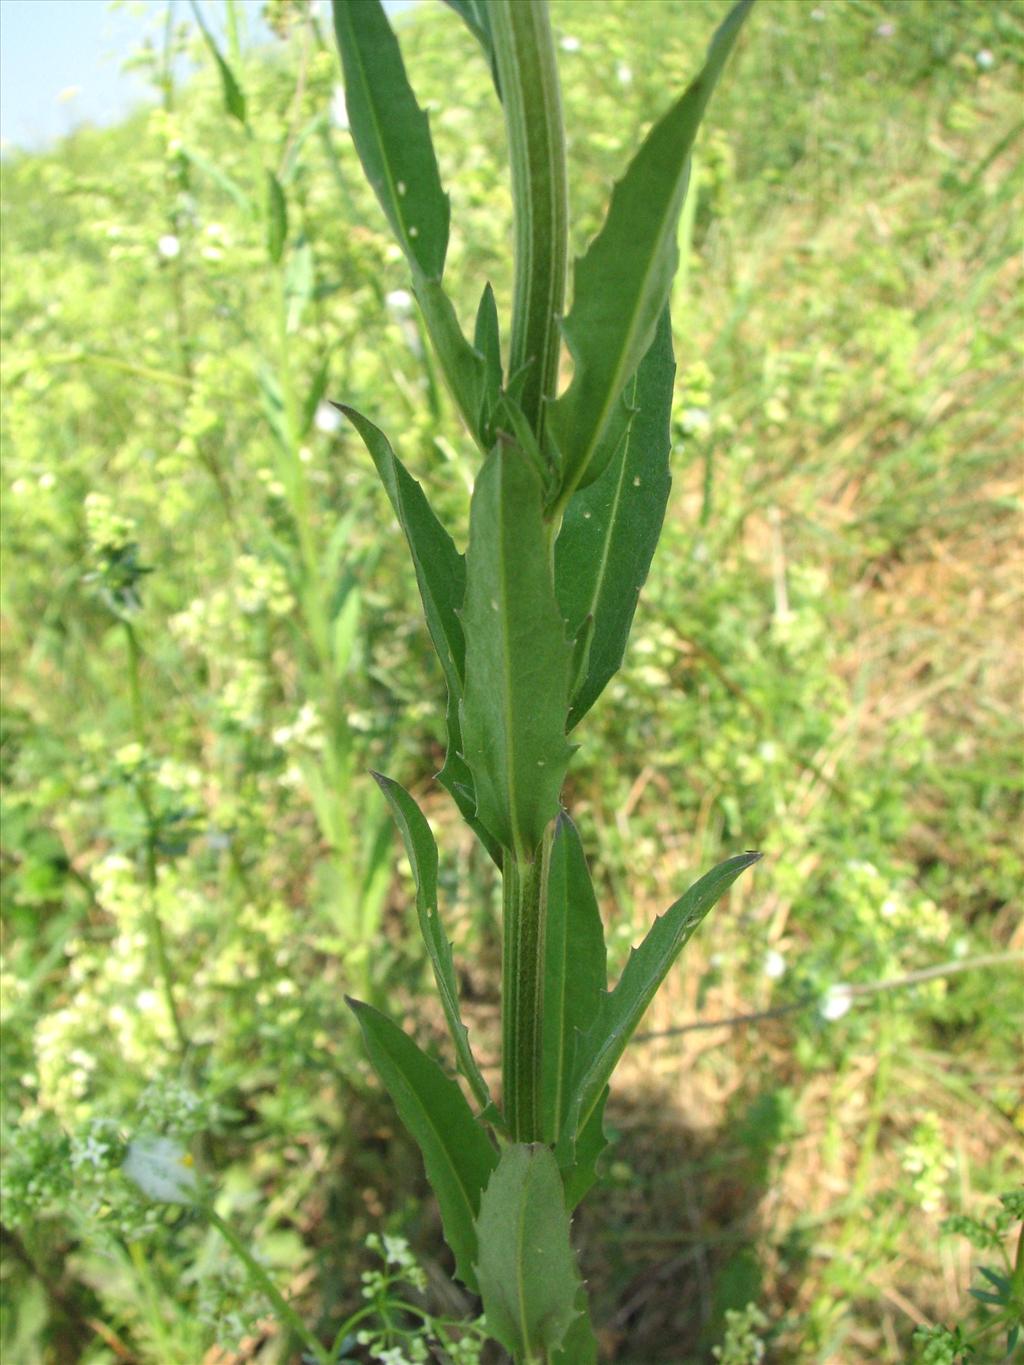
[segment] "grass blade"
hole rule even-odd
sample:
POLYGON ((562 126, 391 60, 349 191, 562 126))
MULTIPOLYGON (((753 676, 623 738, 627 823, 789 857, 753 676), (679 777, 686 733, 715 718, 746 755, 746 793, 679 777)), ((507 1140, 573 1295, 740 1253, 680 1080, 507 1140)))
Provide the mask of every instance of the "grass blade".
POLYGON ((462 1023, 452 952, 439 916, 437 888, 438 854, 433 834, 417 803, 396 781, 375 772, 374 777, 388 802, 399 828, 416 881, 416 903, 420 930, 433 966, 435 981, 455 1048, 459 1066, 482 1110, 490 1106, 491 1096, 471 1050, 466 1026, 462 1023))
POLYGON ((334 25, 343 66, 349 124, 360 160, 393 230, 411 264, 428 279, 441 280, 448 241, 450 206, 442 187, 426 115, 419 106, 408 81, 399 46, 379 0, 333 0, 334 25))
POLYGON ((464 627, 466 643, 466 681, 462 716, 463 752, 474 778, 478 818, 502 845, 530 861, 548 823, 558 814, 560 790, 571 751, 564 736, 571 654, 554 593, 543 521, 540 478, 523 453, 514 447, 498 445, 488 456, 476 481, 471 506, 464 627))
POLYGON ((650 346, 658 319, 667 301, 677 258, 677 224, 688 184, 690 152, 710 96, 753 0, 739 0, 713 37, 704 68, 682 96, 652 128, 613 192, 605 223, 575 267, 573 304, 562 328, 574 361, 574 376, 568 391, 551 406, 548 428, 558 449, 563 471, 563 492, 570 492, 591 478, 590 466, 604 430, 627 383, 650 346))
POLYGON ((556 545, 556 592, 571 635, 577 638, 590 618, 593 624, 585 672, 574 688, 569 719, 570 730, 583 717, 621 666, 640 590, 644 584, 659 537, 669 494, 670 413, 675 370, 670 319, 665 308, 649 351, 627 387, 625 403, 632 410, 618 450, 599 478, 570 499, 556 545))
POLYGON ((370 1006, 348 998, 359 1023, 372 1064, 395 1105, 402 1120, 422 1151, 429 1181, 440 1207, 446 1240, 454 1255, 457 1275, 472 1291, 477 1291, 475 1264, 477 1258, 476 1219, 482 1194, 497 1163, 497 1155, 456 1082, 450 1078, 396 1024, 370 1006))

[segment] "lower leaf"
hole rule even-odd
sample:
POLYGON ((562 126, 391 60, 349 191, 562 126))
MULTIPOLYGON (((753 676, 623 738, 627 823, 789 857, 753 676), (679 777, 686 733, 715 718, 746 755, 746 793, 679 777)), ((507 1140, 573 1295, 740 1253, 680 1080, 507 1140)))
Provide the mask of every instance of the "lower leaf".
POLYGON ((401 1119, 421 1149, 429 1181, 440 1206, 446 1241, 454 1254, 457 1275, 472 1291, 478 1290, 474 1264, 477 1258, 476 1221, 483 1191, 498 1161, 496 1152, 456 1082, 393 1022, 367 1004, 348 998, 347 1003, 352 1007, 361 1028, 370 1060, 394 1102, 401 1119))
POLYGON ((580 1311, 576 1303, 582 1288, 570 1240, 570 1221, 563 1196, 561 1176, 551 1150, 544 1145, 516 1144, 506 1148, 481 1200, 476 1229, 479 1251, 477 1274, 488 1330, 517 1360, 532 1361, 560 1348, 580 1311))

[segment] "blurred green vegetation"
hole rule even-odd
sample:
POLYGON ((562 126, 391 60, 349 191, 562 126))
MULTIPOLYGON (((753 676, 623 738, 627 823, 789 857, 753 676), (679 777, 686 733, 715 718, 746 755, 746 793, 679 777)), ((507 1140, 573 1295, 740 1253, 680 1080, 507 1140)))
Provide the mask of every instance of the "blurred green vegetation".
MULTIPOLYGON (((474 458, 428 360, 400 262, 344 132, 336 56, 314 8, 273 0, 278 48, 251 52, 237 33, 244 11, 207 7, 245 100, 245 123, 227 113, 218 67, 172 18, 133 62, 151 75, 159 103, 113 130, 80 130, 47 154, 7 156, 3 176, 3 917, 4 1359, 19 1362, 296 1360, 296 1350, 211 1231, 185 1211, 144 1205, 115 1169, 126 1136, 154 1130, 189 1143, 232 1220, 325 1341, 359 1302, 367 1233, 404 1233, 427 1271, 424 1303, 443 1316, 474 1311, 453 1286, 417 1160, 367 1073, 342 1000, 345 991, 387 1001, 430 1039, 444 1034, 409 919, 409 878, 367 769, 379 767, 418 789, 440 838, 448 920, 480 1050, 496 1056, 497 928, 493 881, 437 786, 444 704, 403 549, 362 448, 323 400, 351 400, 382 425, 452 525, 464 528, 474 458), (200 70, 177 89, 172 58, 185 46, 200 70)), ((971 1248, 938 1234, 946 1216, 985 1217, 1014 1178, 1024 1126, 1020 1070, 1020 582, 1022 5, 1016 0, 761 0, 702 135, 674 310, 678 363, 673 502, 624 670, 582 729, 570 789, 620 956, 694 872, 745 846, 769 855, 709 924, 646 1024, 650 1031, 794 1005, 754 1024, 651 1039, 627 1067, 609 1118, 619 1140, 577 1228, 607 1359, 644 1365, 702 1361, 750 1327, 780 1363, 908 1360, 915 1325, 970 1320, 971 1248), (997 953, 1007 961, 875 992, 876 983, 997 953)), ((556 1, 577 248, 640 132, 691 71, 723 6, 714 0, 556 1)), ((483 61, 453 12, 432 3, 401 17, 402 42, 454 202, 450 278, 467 319, 484 280, 509 297, 509 206, 501 118, 483 61)))

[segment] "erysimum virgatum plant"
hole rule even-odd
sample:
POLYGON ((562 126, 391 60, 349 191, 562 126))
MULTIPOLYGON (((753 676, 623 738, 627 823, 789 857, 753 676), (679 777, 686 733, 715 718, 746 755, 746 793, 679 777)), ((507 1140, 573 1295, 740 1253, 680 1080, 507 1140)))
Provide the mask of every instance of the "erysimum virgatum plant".
POLYGON ((633 614, 660 532, 669 490, 669 424, 675 366, 668 306, 694 137, 752 0, 736 3, 714 36, 702 72, 654 124, 612 194, 603 225, 573 269, 571 309, 564 313, 569 272, 567 166, 557 67, 545 0, 450 0, 484 51, 507 128, 514 210, 514 284, 510 320, 502 327, 491 285, 484 286, 470 341, 442 284, 450 216, 426 119, 408 82, 399 46, 379 0, 334 0, 334 23, 343 66, 350 129, 360 159, 411 270, 413 290, 446 382, 482 457, 471 497, 468 549, 462 555, 383 432, 354 408, 339 404, 366 444, 408 542, 428 627, 447 681, 447 757, 438 778, 500 869, 503 889, 502 1084, 500 1106, 491 1095, 462 1022, 455 969, 438 908, 438 852, 428 823, 413 798, 391 778, 377 778, 399 826, 416 877, 418 917, 463 1079, 472 1098, 395 1023, 367 1004, 352 1000, 372 1063, 423 1153, 459 1278, 482 1297, 488 1329, 518 1362, 594 1362, 598 1351, 570 1241, 570 1213, 591 1185, 604 1140, 601 1120, 612 1074, 653 995, 705 915, 757 854, 742 852, 707 873, 657 920, 609 992, 602 925, 579 834, 560 801, 574 730, 621 664, 633 614), (573 362, 572 382, 558 392, 563 342, 573 362))

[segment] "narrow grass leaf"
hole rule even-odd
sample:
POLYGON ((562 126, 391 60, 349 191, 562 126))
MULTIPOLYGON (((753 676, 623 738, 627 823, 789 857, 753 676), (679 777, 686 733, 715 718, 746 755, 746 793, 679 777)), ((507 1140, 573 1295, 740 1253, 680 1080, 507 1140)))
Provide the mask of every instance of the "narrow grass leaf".
POLYGON ((451 948, 439 916, 437 887, 438 851, 432 832, 416 801, 393 779, 374 772, 374 777, 390 806, 400 832, 416 880, 416 902, 419 925, 432 965, 438 992, 455 1048, 459 1066, 481 1108, 486 1109, 490 1103, 490 1093, 471 1050, 467 1030, 461 1019, 458 991, 451 948))
POLYGON ((299 429, 301 438, 305 438, 313 427, 317 411, 326 391, 329 373, 329 359, 325 358, 315 372, 308 391, 302 403, 299 429))
POLYGON ((570 730, 583 717, 621 666, 636 606, 660 535, 669 493, 670 414, 675 370, 670 321, 667 307, 662 313, 654 339, 640 367, 627 386, 625 403, 629 410, 628 424, 613 458, 596 481, 576 493, 567 506, 556 547, 555 574, 557 597, 571 634, 578 639, 589 618, 593 622, 585 673, 574 686, 569 719, 570 730))
POLYGON ((498 444, 490 454, 478 475, 471 504, 466 603, 462 619, 466 642, 466 679, 462 717, 463 751, 474 779, 478 818, 502 845, 531 858, 547 825, 559 811, 559 794, 571 751, 564 734, 571 652, 555 597, 543 525, 540 478, 522 451, 498 444))
POLYGON ((566 812, 558 816, 550 854, 547 883, 547 911, 545 923, 542 1070, 542 1112, 545 1141, 556 1142, 568 1107, 570 1082, 577 1037, 585 1033, 593 1022, 607 984, 607 961, 602 921, 578 831, 566 812))
POLYGON ((559 1348, 579 1311, 575 1303, 581 1286, 570 1241, 570 1220, 565 1205, 560 1174, 551 1150, 541 1145, 516 1144, 505 1148, 481 1200, 477 1231, 479 1254, 477 1270, 488 1330, 518 1361, 536 1360, 559 1348))
POLYGON ((497 1163, 497 1156, 483 1128, 475 1119, 460 1087, 395 1024, 370 1006, 348 998, 361 1028, 370 1060, 391 1097, 402 1120, 422 1151, 429 1181, 440 1206, 446 1241, 454 1254, 458 1276, 474 1293, 477 1289, 475 1265, 477 1258, 476 1221, 482 1194, 497 1163))
POLYGON ((448 241, 450 210, 448 198, 442 188, 427 117, 418 104, 409 84, 398 43, 379 0, 333 0, 334 25, 342 60, 350 128, 360 160, 392 228, 411 264, 429 280, 441 280, 448 241))
POLYGON ((640 946, 632 950, 616 988, 602 997, 597 1018, 577 1047, 569 1117, 563 1131, 560 1155, 564 1169, 574 1134, 584 1129, 600 1099, 626 1046, 654 996, 680 952, 711 909, 738 876, 761 857, 759 853, 749 852, 729 858, 700 879, 654 923, 640 946))
POLYGON ((272 261, 276 264, 281 260, 288 232, 287 205, 283 189, 275 174, 268 170, 266 177, 266 239, 268 252, 272 261))
POLYGON ((574 361, 574 375, 568 391, 551 407, 549 425, 562 462, 565 489, 573 489, 585 483, 600 439, 630 376, 634 374, 651 343, 658 318, 667 302, 677 259, 677 224, 688 184, 691 148, 712 92, 753 0, 739 0, 713 37, 704 68, 682 96, 652 128, 613 192, 605 223, 575 267, 573 304, 562 328, 574 361))
POLYGON ((182 147, 182 155, 204 175, 225 192, 248 219, 253 213, 253 204, 246 192, 227 174, 218 166, 200 153, 188 147, 182 147))

